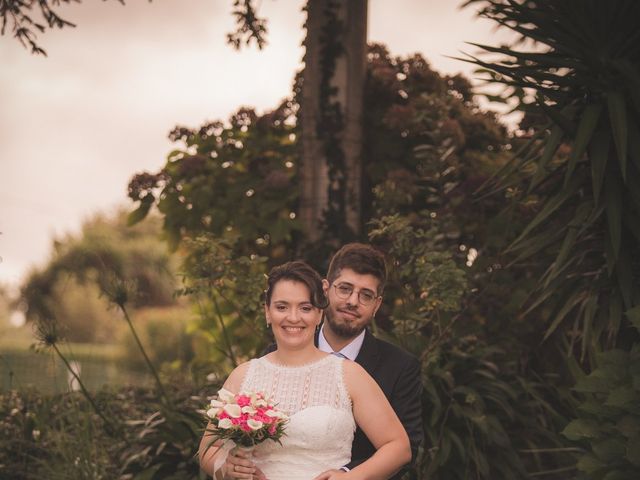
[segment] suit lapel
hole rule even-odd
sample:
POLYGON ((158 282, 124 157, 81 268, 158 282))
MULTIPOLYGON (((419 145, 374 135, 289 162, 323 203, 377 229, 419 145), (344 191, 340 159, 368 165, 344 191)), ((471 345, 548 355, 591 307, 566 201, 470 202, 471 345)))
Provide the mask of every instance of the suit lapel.
POLYGON ((359 353, 355 360, 359 364, 370 374, 376 368, 379 358, 379 351, 377 339, 366 329, 363 343, 359 353))

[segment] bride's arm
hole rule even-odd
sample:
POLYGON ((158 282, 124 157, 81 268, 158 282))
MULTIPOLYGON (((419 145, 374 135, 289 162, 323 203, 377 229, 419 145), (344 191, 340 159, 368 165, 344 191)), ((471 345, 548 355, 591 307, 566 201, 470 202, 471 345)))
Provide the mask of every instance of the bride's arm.
POLYGON ((353 403, 353 411, 356 422, 366 435, 376 449, 375 454, 366 461, 344 475, 344 479, 352 477, 360 479, 387 479, 403 466, 411 461, 411 452, 409 440, 406 432, 379 386, 361 366, 354 362, 345 361, 343 366, 345 382, 353 403))
MULTIPOLYGON (((210 432, 205 431, 200 443, 198 454, 201 468, 207 475, 212 476, 216 479, 241 478, 251 478, 249 475, 230 471, 229 465, 250 463, 245 467, 250 469, 254 466, 249 460, 245 460, 238 457, 231 458, 228 448, 225 448, 224 442, 217 440, 212 443, 213 436, 210 432), (233 459, 233 463, 228 461, 233 459)), ((239 391, 243 380, 250 363, 244 363, 233 370, 225 382, 223 388, 234 393, 239 391)))

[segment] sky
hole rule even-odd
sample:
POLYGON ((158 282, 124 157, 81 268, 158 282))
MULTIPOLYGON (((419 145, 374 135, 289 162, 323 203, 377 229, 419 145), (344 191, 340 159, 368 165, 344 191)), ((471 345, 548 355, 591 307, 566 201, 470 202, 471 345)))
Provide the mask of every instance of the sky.
MULTIPOLYGON (((260 52, 255 46, 238 51, 226 44, 226 34, 233 31, 232 0, 127 0, 124 7, 116 1, 85 0, 81 3, 61 7, 59 13, 78 27, 49 31, 38 36, 39 44, 47 51, 48 57, 33 55, 6 31, 0 41, 0 283, 14 289, 32 268, 44 267, 50 256, 53 239, 78 232, 83 220, 98 212, 110 212, 119 206, 134 207, 127 197, 127 183, 136 172, 160 170, 173 146, 166 136, 177 124, 195 128, 208 121, 226 118, 241 106, 252 106, 260 113, 274 108, 290 93, 294 74, 300 67, 303 54, 303 0, 258 0, 259 15, 268 18, 268 45, 260 52)), ((438 72, 445 74, 463 73, 472 78, 472 65, 448 57, 476 51, 464 42, 496 44, 508 38, 506 32, 497 31, 492 23, 475 18, 475 7, 459 10, 460 0, 369 0, 368 42, 383 42, 394 56, 420 52, 438 72)))

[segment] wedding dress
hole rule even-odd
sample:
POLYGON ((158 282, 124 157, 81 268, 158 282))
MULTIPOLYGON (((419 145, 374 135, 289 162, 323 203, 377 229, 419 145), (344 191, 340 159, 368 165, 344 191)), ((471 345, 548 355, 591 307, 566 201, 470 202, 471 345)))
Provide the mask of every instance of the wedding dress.
POLYGON ((310 480, 327 469, 337 469, 349 463, 355 426, 350 399, 343 380, 343 359, 329 355, 318 361, 298 367, 288 367, 275 364, 263 357, 251 361, 241 388, 241 392, 261 392, 275 401, 278 408, 289 416, 284 435, 281 439, 282 445, 270 440, 255 447, 252 460, 264 473, 269 480, 310 480))

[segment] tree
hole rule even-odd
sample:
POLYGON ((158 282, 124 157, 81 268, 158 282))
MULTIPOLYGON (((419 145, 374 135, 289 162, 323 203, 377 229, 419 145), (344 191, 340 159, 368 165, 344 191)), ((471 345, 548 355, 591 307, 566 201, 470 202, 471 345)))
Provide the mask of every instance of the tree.
MULTIPOLYGON (((2 23, 0 34, 4 35, 7 25, 10 24, 13 35, 25 48, 30 48, 32 53, 46 56, 46 52, 37 42, 36 31, 43 33, 48 29, 68 27, 72 28, 76 25, 61 17, 56 9, 62 4, 81 3, 81 0, 0 0, 0 16, 2 23), (41 19, 36 18, 32 12, 35 5, 41 19)), ((266 21, 258 17, 252 0, 235 0, 232 13, 236 19, 237 29, 227 35, 227 42, 237 49, 244 43, 248 45, 254 40, 259 48, 262 48, 266 42, 266 21)), ((124 5, 126 0, 114 0, 124 5)))
MULTIPOLYGON (((36 31, 43 33, 47 29, 71 27, 75 27, 75 25, 61 17, 56 9, 61 3, 65 4, 80 3, 81 0, 40 0, 36 2, 35 0, 0 0, 0 18, 2 18, 2 26, 0 33, 4 36, 7 24, 11 24, 11 30, 14 37, 26 48, 30 48, 33 54, 47 55, 45 51, 36 41, 36 31), (32 12, 34 5, 42 18, 40 19, 34 16, 32 12)), ((125 0, 116 0, 123 4, 125 0)))
MULTIPOLYGON (((505 213, 509 219, 524 207, 533 214, 528 224, 516 230, 516 237, 507 250, 515 264, 526 262, 538 281, 524 305, 523 316, 533 313, 545 322, 543 340, 554 340, 564 354, 550 372, 563 372, 562 384, 574 386, 580 405, 570 413, 573 419, 561 433, 580 447, 576 468, 587 478, 636 478, 640 473, 638 461, 639 432, 636 405, 640 399, 635 378, 640 370, 640 194, 640 46, 637 29, 640 13, 637 2, 622 0, 607 2, 570 0, 539 2, 527 0, 485 0, 480 14, 521 35, 518 43, 505 47, 480 46, 493 59, 471 58, 488 76, 488 80, 506 87, 503 96, 518 98, 519 107, 541 121, 528 122, 527 140, 511 160, 486 186, 485 192, 506 192, 513 201, 505 213)), ((574 468, 570 465, 561 471, 567 472, 574 468)))
POLYGON ((603 347, 626 346, 637 339, 629 327, 628 313, 640 304, 640 198, 637 187, 640 182, 640 100, 640 43, 628 41, 635 33, 640 10, 635 2, 619 0, 605 5, 595 1, 548 2, 541 4, 528 1, 511 2, 489 1, 482 11, 483 15, 539 44, 537 51, 523 51, 510 47, 481 46, 484 50, 499 56, 494 62, 471 59, 491 75, 490 80, 503 85, 509 90, 504 94, 520 96, 520 109, 537 112, 546 122, 526 133, 530 138, 488 187, 504 192, 535 213, 530 223, 520 231, 509 248, 518 262, 534 260, 541 267, 539 287, 529 301, 527 312, 541 307, 550 312, 545 338, 556 335, 570 352, 577 352, 582 359, 603 347), (535 94, 533 102, 521 93, 526 89, 535 94))
POLYGON ((151 306, 165 306, 173 304, 175 261, 171 259, 164 243, 159 236, 159 223, 156 218, 134 228, 126 227, 126 214, 121 211, 111 216, 98 214, 84 222, 80 236, 69 235, 54 241, 52 258, 44 268, 33 270, 21 288, 21 300, 24 306, 27 321, 52 321, 64 327, 66 339, 78 341, 100 341, 113 340, 113 327, 109 322, 114 320, 114 313, 107 311, 108 303, 100 297, 112 289, 114 282, 122 280, 128 282, 135 291, 134 305, 138 307, 151 306))
POLYGON ((362 167, 361 151, 362 145, 362 108, 365 72, 367 1, 337 2, 333 0, 310 0, 307 5, 308 18, 306 23, 307 33, 304 44, 306 48, 304 63, 300 120, 302 139, 300 217, 306 237, 310 242, 335 239, 346 240, 360 234, 362 226, 361 209, 362 167))

